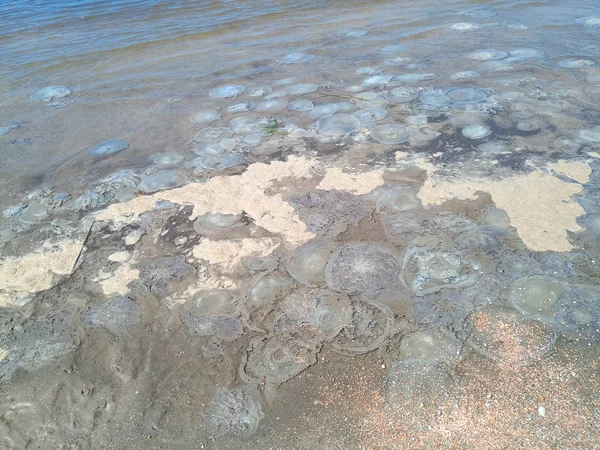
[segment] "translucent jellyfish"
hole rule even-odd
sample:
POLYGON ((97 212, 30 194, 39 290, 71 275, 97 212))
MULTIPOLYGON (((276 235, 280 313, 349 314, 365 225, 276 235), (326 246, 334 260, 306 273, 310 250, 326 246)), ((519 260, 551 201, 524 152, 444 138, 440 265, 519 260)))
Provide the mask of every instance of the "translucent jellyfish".
POLYGON ((419 91, 416 89, 408 87, 399 87, 392 90, 388 93, 384 94, 384 97, 389 101, 393 103, 407 103, 412 101, 419 97, 419 91))
POLYGON ((291 53, 287 55, 278 62, 278 64, 283 64, 285 65, 290 64, 294 64, 305 63, 313 61, 316 57, 316 55, 299 52, 291 53))
POLYGON ((287 108, 288 102, 284 100, 274 99, 276 100, 268 100, 261 102, 257 104, 255 110, 262 112, 272 112, 281 111, 287 108))
POLYGON ((308 286, 314 286, 325 282, 325 269, 327 264, 334 249, 333 245, 318 241, 311 241, 297 249, 291 257, 286 261, 285 266, 291 276, 296 280, 308 286))
POLYGON ((190 282, 197 272, 194 267, 186 263, 185 256, 161 257, 142 263, 139 269, 139 278, 129 283, 128 286, 135 294, 142 296, 155 295, 159 297, 164 297, 185 287, 190 282))
POLYGON ((451 97, 447 96, 445 91, 441 89, 430 88, 426 88, 421 91, 420 95, 420 99, 424 104, 429 105, 436 107, 440 107, 449 106, 452 102, 451 97))
POLYGON ((182 162, 185 158, 184 156, 178 153, 174 152, 167 152, 163 153, 152 155, 151 160, 152 158, 153 163, 163 167, 171 167, 177 165, 182 162))
POLYGON ((540 50, 529 48, 521 48, 510 51, 510 55, 513 56, 519 56, 527 58, 540 58, 544 56, 544 52, 540 50))
POLYGON ((239 372, 242 377, 249 381, 253 379, 264 381, 267 385, 278 386, 295 377, 303 371, 317 362, 317 346, 312 343, 306 343, 294 337, 283 335, 273 335, 266 339, 261 337, 254 339, 246 351, 246 357, 242 360, 239 372))
POLYGON ((243 143, 249 145, 257 145, 263 142, 268 136, 266 133, 262 132, 257 132, 259 133, 252 133, 245 136, 242 140, 243 143))
POLYGON ((279 295, 292 285, 292 281, 291 279, 275 275, 265 275, 258 280, 253 286, 249 292, 246 307, 250 310, 263 307, 273 303, 279 295))
POLYGON ((208 236, 217 236, 225 234, 244 225, 242 214, 236 215, 232 214, 214 213, 207 213, 200 216, 195 220, 193 227, 198 234, 208 236))
POLYGON ((343 245, 333 253, 325 269, 325 282, 330 289, 355 293, 375 294, 383 289, 390 288, 398 285, 398 277, 399 269, 396 256, 391 250, 379 245, 367 243, 356 243, 343 245))
POLYGON ((386 403, 393 408, 404 406, 409 400, 416 401, 427 406, 438 405, 444 402, 452 385, 453 380, 445 366, 432 364, 420 360, 410 359, 408 360, 391 363, 384 385, 386 403))
POLYGON ((461 71, 463 72, 458 72, 453 74, 450 78, 453 80, 460 80, 476 78, 480 76, 479 72, 473 71, 461 71))
POLYGON ((386 84, 390 82, 394 77, 393 75, 374 75, 368 77, 363 80, 362 85, 362 86, 366 87, 377 86, 381 86, 386 84))
POLYGON ((183 185, 186 181, 186 177, 181 172, 173 170, 163 170, 144 178, 138 187, 141 192, 150 193, 162 190, 175 188, 183 185))
POLYGON ((112 196, 108 195, 103 195, 99 193, 89 190, 88 190, 79 197, 73 200, 68 208, 75 212, 84 211, 90 209, 94 209, 103 206, 111 200, 112 196))
POLYGON ((0 126, 0 136, 6 135, 7 134, 17 127, 15 126, 9 125, 7 126, 0 126))
POLYGON ((368 353, 378 348, 386 343, 390 337, 392 333, 394 325, 394 314, 384 305, 364 297, 361 297, 351 303, 353 309, 351 322, 343 328, 331 343, 332 348, 339 353, 352 356, 360 354, 368 353))
POLYGON ((275 318, 274 327, 277 331, 285 333, 298 333, 309 340, 315 339, 320 340, 328 340, 334 337, 346 326, 351 322, 353 310, 351 304, 350 299, 346 294, 334 292, 324 289, 302 289, 294 292, 285 297, 279 306, 280 313, 275 318))
POLYGON ((600 126, 596 126, 596 127, 588 129, 582 129, 578 134, 579 138, 586 142, 595 144, 600 143, 600 126))
POLYGON ((402 271, 402 280, 406 286, 410 288, 419 296, 438 292, 444 289, 461 289, 474 285, 481 276, 481 264, 457 252, 446 252, 416 247, 408 249, 404 257, 402 271))
POLYGON ((489 307, 468 317, 465 324, 465 330, 468 335, 467 343, 484 356, 513 365, 524 365, 543 358, 552 353, 555 347, 556 336, 550 332, 540 323, 523 315, 512 309, 489 307))
POLYGON ((366 109, 362 109, 353 113, 353 116, 357 118, 362 126, 368 124, 384 119, 387 115, 387 110, 383 108, 368 108, 366 109))
POLYGON ((355 30, 348 30, 343 32, 342 35, 346 37, 352 37, 350 38, 360 37, 364 36, 368 34, 368 31, 364 30, 357 29, 355 30))
POLYGON ((212 156, 208 155, 198 157, 186 164, 186 168, 193 168, 195 173, 200 173, 206 170, 211 170, 220 171, 229 168, 241 165, 245 162, 245 157, 243 153, 231 152, 212 156))
POLYGON ((543 125, 541 121, 533 119, 535 120, 521 120, 517 122, 516 128, 520 131, 531 133, 541 130, 541 129, 543 125))
POLYGON ((467 54, 467 58, 476 61, 500 60, 508 56, 507 52, 494 49, 486 49, 484 50, 478 50, 467 54))
POLYGON ((448 332, 443 330, 427 330, 415 332, 402 337, 397 351, 396 358, 400 360, 416 360, 432 364, 437 364, 441 363, 445 364, 454 365, 460 360, 462 347, 462 343, 448 332))
POLYGON ((48 211, 45 205, 37 202, 33 202, 23 210, 19 216, 19 220, 24 223, 30 224, 34 224, 39 223, 48 216, 48 211))
POLYGON ((204 156, 209 156, 207 155, 213 156, 221 154, 227 151, 217 143, 199 143, 192 148, 192 152, 196 153, 197 155, 204 156))
POLYGON ((358 68, 355 72, 356 75, 371 75, 377 73, 378 71, 377 67, 369 66, 358 68))
POLYGON ((287 93, 292 96, 301 95, 312 93, 318 90, 318 84, 308 83, 306 84, 295 84, 287 87, 287 93))
POLYGON ((109 140, 101 143, 97 145, 91 150, 90 154, 96 156, 103 156, 115 154, 120 152, 128 148, 129 144, 123 141, 114 139, 116 140, 109 140))
POLYGON ((319 134, 331 137, 339 137, 347 135, 356 131, 360 128, 360 123, 358 119, 351 115, 343 114, 339 114, 317 120, 317 130, 319 134))
POLYGON ((559 282, 552 278, 544 276, 533 276, 521 278, 514 282, 511 288, 510 295, 510 300, 513 305, 522 312, 533 316, 539 319, 551 319, 556 306, 566 291, 559 282))
POLYGON ((234 114, 243 112, 247 112, 252 110, 256 107, 256 103, 247 102, 243 102, 245 103, 240 103, 232 105, 228 107, 228 111, 230 114, 234 114))
POLYGON ((192 334, 204 337, 209 337, 228 342, 236 340, 243 332, 243 325, 239 318, 228 315, 213 315, 199 314, 191 309, 187 309, 181 313, 181 321, 192 334))
POLYGON ((71 89, 66 86, 60 85, 53 86, 49 86, 41 89, 36 92, 31 96, 31 100, 40 100, 48 102, 52 101, 54 99, 67 97, 71 95, 72 93, 71 89))
POLYGON ((2 216, 6 219, 10 219, 18 217, 24 210, 27 206, 24 204, 20 204, 9 207, 2 211, 2 216))
POLYGON ((246 95, 250 97, 261 97, 272 92, 272 88, 268 86, 263 86, 261 87, 254 87, 248 88, 247 92, 246 90, 246 95))
POLYGON ((559 67, 573 69, 586 69, 591 67, 595 64, 593 60, 583 58, 573 57, 568 57, 559 59, 558 64, 559 67))
POLYGON ((226 436, 245 437, 253 435, 258 428, 260 422, 264 416, 260 401, 260 394, 255 390, 248 387, 242 387, 229 390, 221 388, 216 392, 211 401, 204 412, 204 425, 207 430, 210 437, 214 439, 226 436))
POLYGON ((361 92, 354 97, 358 100, 355 104, 358 107, 366 109, 369 108, 378 108, 386 105, 389 102, 378 92, 369 91, 367 92, 361 92))
POLYGON ((217 120, 221 119, 222 115, 214 110, 203 110, 190 117, 191 122, 197 124, 207 124, 217 120))
POLYGON ((402 125, 396 124, 388 124, 390 123, 376 126, 371 130, 371 136, 380 143, 393 145, 394 144, 400 144, 408 141, 410 136, 406 127, 402 125))
POLYGON ((197 132, 193 139, 194 142, 207 143, 214 143, 219 141, 224 138, 232 137, 233 131, 229 128, 223 127, 218 128, 205 128, 197 132))
POLYGON ((479 124, 471 125, 466 127, 462 129, 462 135, 470 139, 476 140, 484 138, 492 134, 491 129, 485 125, 479 124))
POLYGON ((449 91, 445 94, 455 102, 453 103, 462 104, 471 104, 483 102, 488 97, 486 93, 480 90, 471 88, 456 88, 449 91))
POLYGON ((104 178, 98 180, 95 184, 102 192, 109 191, 114 191, 126 187, 135 187, 141 182, 141 177, 132 170, 128 169, 124 169, 115 172, 104 178))
POLYGON ((392 44, 394 45, 389 45, 382 48, 380 51, 383 54, 391 54, 399 52, 404 50, 406 46, 399 44, 392 44))
POLYGON ((310 110, 314 107, 314 103, 312 101, 303 99, 299 99, 293 101, 289 103, 288 108, 289 110, 294 111, 306 111, 310 110))
POLYGON ((454 31, 465 32, 469 31, 473 31, 479 29, 480 27, 478 24, 466 22, 461 22, 451 25, 449 28, 454 31))
POLYGON ((505 230, 509 229, 510 225, 510 219, 506 211, 493 208, 489 208, 485 213, 483 219, 485 224, 494 228, 505 230))
POLYGON ((318 119, 327 117, 332 116, 339 111, 340 107, 338 103, 326 103, 328 104, 319 105, 314 107, 306 112, 306 115, 313 119, 318 119))
POLYGON ((395 186, 385 192, 377 201, 377 211, 380 212, 386 210, 401 212, 417 209, 421 207, 421 203, 416 194, 415 190, 404 186, 395 186))
POLYGON ((257 121, 256 117, 249 115, 244 116, 240 116, 233 119, 228 123, 228 128, 236 134, 242 134, 244 135, 256 132, 264 131, 262 126, 257 121))
POLYGON ((236 97, 240 94, 244 92, 246 88, 240 85, 226 85, 220 87, 214 88, 209 91, 209 96, 215 98, 231 98, 236 97))
POLYGON ((129 327, 139 322, 142 315, 142 309, 134 302, 128 298, 124 297, 118 297, 114 299, 97 303, 88 308, 81 316, 83 322, 92 327, 103 327, 117 335, 121 335, 126 334, 129 327))
POLYGON ((394 77, 394 81, 397 81, 408 84, 416 84, 424 81, 431 80, 436 76, 430 73, 425 73, 421 74, 417 73, 410 73, 408 74, 401 75, 394 77))
POLYGON ((576 23, 586 25, 584 26, 592 28, 596 28, 600 27, 600 16, 587 16, 589 17, 584 17, 576 19, 576 23))

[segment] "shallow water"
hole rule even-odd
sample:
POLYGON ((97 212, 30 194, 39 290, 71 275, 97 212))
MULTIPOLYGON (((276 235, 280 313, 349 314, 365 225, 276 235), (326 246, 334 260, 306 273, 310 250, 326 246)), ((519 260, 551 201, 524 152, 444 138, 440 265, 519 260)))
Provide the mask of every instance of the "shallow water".
POLYGON ((600 333, 600 202, 598 197, 600 144, 600 7, 593 1, 379 1, 252 1, 33 1, 4 2, 0 7, 0 395, 2 448, 116 447, 143 448, 271 448, 444 448, 595 447, 598 434, 600 333))

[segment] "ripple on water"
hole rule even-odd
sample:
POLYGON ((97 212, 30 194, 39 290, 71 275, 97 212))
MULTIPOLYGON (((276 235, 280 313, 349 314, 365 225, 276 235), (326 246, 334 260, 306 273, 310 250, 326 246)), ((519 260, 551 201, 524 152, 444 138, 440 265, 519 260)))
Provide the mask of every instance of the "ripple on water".
POLYGON ((294 52, 296 53, 291 53, 283 57, 278 63, 279 64, 287 65, 292 64, 296 64, 307 63, 313 61, 316 57, 316 55, 299 52, 294 52))

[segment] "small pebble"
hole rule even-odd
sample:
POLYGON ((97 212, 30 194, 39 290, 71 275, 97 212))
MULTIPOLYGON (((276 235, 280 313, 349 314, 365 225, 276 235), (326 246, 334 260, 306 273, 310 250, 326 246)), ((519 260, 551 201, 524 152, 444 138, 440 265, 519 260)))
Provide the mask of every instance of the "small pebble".
POLYGON ((541 417, 545 417, 546 415, 546 408, 543 406, 539 406, 538 409, 538 413, 541 417))

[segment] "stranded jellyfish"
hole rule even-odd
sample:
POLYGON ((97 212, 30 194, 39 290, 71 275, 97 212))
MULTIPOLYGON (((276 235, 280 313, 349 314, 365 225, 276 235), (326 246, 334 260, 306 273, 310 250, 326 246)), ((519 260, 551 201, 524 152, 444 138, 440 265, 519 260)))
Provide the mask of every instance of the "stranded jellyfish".
POLYGON ((554 309, 561 298, 565 291, 562 285, 556 280, 552 278, 544 276, 533 276, 518 279, 513 283, 510 294, 510 299, 513 305, 522 312, 533 316, 540 319, 552 319, 554 309))
POLYGON ((478 50, 467 54, 467 58, 476 61, 500 60, 508 56, 507 52, 494 49, 485 49, 483 50, 478 50))
POLYGON ((444 289, 459 289, 471 286, 479 279, 481 268, 479 264, 463 256, 457 252, 445 252, 415 247, 408 250, 404 258, 402 273, 402 278, 405 285, 410 288, 419 296, 440 291, 444 289))
POLYGON ((353 113, 353 116, 357 118, 361 125, 365 125, 384 119, 387 115, 387 110, 383 108, 369 108, 365 109, 361 109, 353 113))
POLYGON ((399 268, 393 251, 379 245, 366 243, 356 243, 342 246, 333 253, 326 267, 325 274, 325 280, 328 287, 335 290, 357 293, 375 294, 386 288, 392 288, 398 285, 398 276, 399 268))
POLYGON ((285 264, 285 266, 291 276, 296 280, 308 286, 313 286, 325 282, 325 269, 327 264, 334 249, 332 245, 324 242, 316 241, 311 241, 297 249, 295 252, 285 264))
POLYGON ((465 330, 468 335, 467 343, 483 355, 495 360, 516 365, 523 365, 540 359, 550 354, 554 349, 556 336, 550 332, 540 323, 523 315, 516 310, 496 307, 489 307, 483 310, 473 314, 466 319, 465 330))
POLYGON ((244 225, 243 218, 241 214, 206 213, 200 216, 194 221, 193 228, 198 234, 208 236, 217 236, 225 234, 228 232, 240 227, 244 225))
POLYGON ((221 388, 216 392, 211 401, 204 412, 204 424, 211 438, 217 438, 225 436, 231 436, 244 437, 253 435, 256 431, 260 422, 264 416, 260 401, 260 395, 256 390, 249 387, 242 387, 229 390, 221 388))
POLYGON ((130 326, 138 323, 142 315, 142 309, 134 302, 128 298, 124 297, 119 297, 114 299, 97 303, 93 305, 83 312, 81 317, 84 323, 93 328, 97 327, 101 327, 105 328, 116 335, 121 335, 125 334, 130 326))
POLYGON ((479 124, 471 125, 466 127, 462 129, 462 135, 470 139, 476 140, 484 138, 492 134, 491 129, 485 125, 479 124))
POLYGON ((205 128, 197 132, 193 139, 194 142, 207 143, 212 143, 220 141, 222 139, 231 137, 234 134, 230 128, 220 127, 218 128, 205 128))
POLYGON ((388 93, 384 94, 385 99, 392 103, 408 103, 414 100, 419 97, 419 92, 417 89, 408 87, 400 87, 393 89, 388 93))

